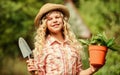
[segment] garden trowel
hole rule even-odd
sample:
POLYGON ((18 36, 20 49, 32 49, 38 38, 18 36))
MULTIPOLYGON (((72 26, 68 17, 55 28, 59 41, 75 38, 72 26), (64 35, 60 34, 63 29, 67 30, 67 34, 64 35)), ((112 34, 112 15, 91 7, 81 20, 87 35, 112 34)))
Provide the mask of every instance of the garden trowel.
POLYGON ((20 37, 19 40, 18 45, 19 43, 19 47, 23 56, 23 58, 24 58, 28 57, 30 60, 30 54, 32 54, 32 52, 26 41, 25 42, 24 38, 20 37))

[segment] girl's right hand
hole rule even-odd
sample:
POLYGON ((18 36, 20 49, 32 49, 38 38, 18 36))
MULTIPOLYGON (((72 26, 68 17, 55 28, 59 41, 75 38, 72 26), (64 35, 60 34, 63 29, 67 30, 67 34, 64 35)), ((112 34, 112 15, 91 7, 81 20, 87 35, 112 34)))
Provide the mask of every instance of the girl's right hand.
POLYGON ((34 59, 29 59, 25 62, 27 62, 27 68, 29 72, 33 72, 37 70, 34 64, 34 59))

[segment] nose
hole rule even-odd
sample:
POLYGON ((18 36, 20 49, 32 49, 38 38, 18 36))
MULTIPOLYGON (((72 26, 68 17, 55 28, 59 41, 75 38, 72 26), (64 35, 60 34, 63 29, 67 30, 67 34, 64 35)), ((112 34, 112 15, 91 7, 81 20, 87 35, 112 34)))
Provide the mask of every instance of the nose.
POLYGON ((55 18, 53 18, 53 23, 56 23, 57 21, 57 19, 55 18))

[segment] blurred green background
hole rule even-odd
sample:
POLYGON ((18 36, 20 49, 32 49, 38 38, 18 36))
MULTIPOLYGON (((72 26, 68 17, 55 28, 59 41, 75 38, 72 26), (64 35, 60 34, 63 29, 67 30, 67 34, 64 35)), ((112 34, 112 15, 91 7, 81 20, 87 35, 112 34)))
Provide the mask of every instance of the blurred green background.
MULTIPOLYGON (((32 50, 33 46, 33 41, 34 29, 33 22, 36 15, 42 5, 47 2, 58 3, 62 3, 63 5, 64 1, 62 0, 0 0, 0 75, 29 75, 29 73, 26 68, 26 59, 24 59, 23 60, 22 55, 18 46, 18 38, 22 36, 27 41, 31 48, 32 50)), ((107 36, 110 37, 114 37, 117 39, 115 40, 118 45, 120 45, 120 0, 73 0, 73 2, 75 5, 82 19, 88 27, 90 30, 92 34, 96 34, 98 32, 106 32, 107 36)), ((120 75, 120 57, 119 59, 120 54, 120 50, 115 52, 109 50, 107 54, 106 60, 106 64, 97 72, 93 75, 120 75)), ((88 60, 87 49, 86 52, 85 50, 87 58, 83 60, 83 64, 84 68, 88 68, 89 63, 88 60)))

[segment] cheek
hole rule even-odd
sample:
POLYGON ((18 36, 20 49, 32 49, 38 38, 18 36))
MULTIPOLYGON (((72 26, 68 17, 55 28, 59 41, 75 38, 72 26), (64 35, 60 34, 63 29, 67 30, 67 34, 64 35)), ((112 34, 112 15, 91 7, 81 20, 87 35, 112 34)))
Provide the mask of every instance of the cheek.
POLYGON ((52 30, 51 26, 48 24, 47 23, 47 28, 50 32, 52 30))
POLYGON ((50 27, 51 22, 50 24, 50 22, 46 22, 47 27, 49 30, 50 27))
POLYGON ((46 23, 47 27, 50 23, 48 20, 46 23))
POLYGON ((63 20, 61 21, 62 27, 63 29, 64 27, 64 21, 63 20))

